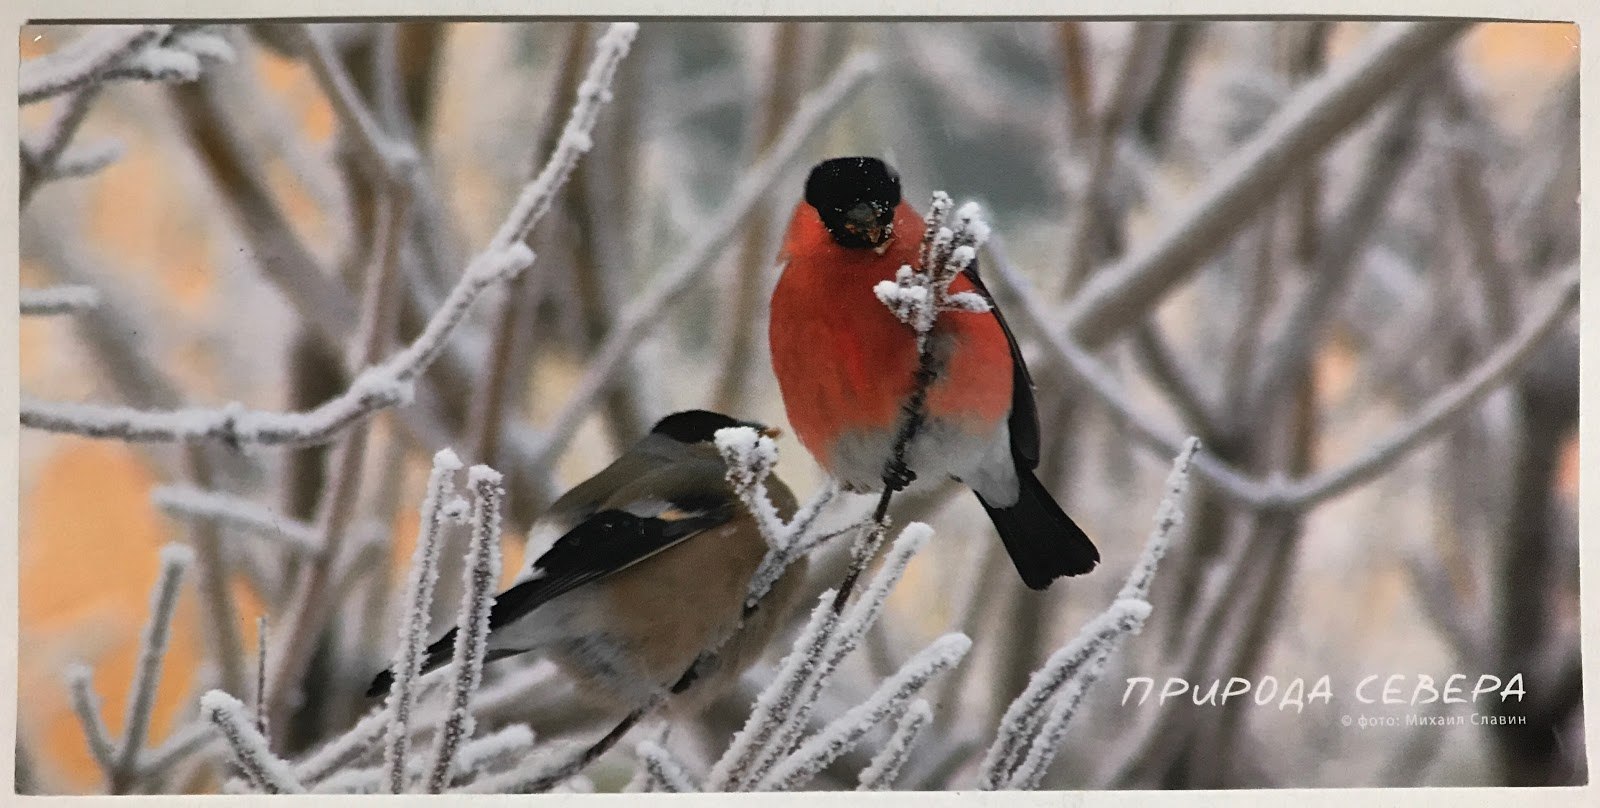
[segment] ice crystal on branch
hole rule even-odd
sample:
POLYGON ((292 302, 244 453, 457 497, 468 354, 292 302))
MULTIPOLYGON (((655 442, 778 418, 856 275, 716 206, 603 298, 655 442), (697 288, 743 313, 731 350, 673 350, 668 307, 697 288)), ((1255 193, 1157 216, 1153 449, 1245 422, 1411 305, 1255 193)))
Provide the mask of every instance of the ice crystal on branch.
POLYGON ((952 203, 950 197, 943 192, 936 192, 930 204, 926 230, 920 251, 919 267, 903 266, 898 269, 894 281, 881 281, 874 286, 874 293, 896 317, 913 328, 917 334, 920 348, 941 312, 983 313, 990 310, 989 302, 981 295, 971 292, 950 292, 950 286, 955 278, 970 267, 975 259, 977 250, 988 238, 989 228, 979 217, 979 207, 971 202, 964 204, 947 224, 952 203))

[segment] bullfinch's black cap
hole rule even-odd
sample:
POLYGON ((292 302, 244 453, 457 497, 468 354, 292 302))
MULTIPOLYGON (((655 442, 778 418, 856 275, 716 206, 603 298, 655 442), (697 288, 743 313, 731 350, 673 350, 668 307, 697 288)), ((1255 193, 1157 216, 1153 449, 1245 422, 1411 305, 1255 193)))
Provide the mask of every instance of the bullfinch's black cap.
POLYGON ((816 210, 835 242, 842 246, 855 248, 876 247, 893 235, 894 212, 901 200, 900 180, 896 171, 878 158, 859 156, 828 159, 814 166, 806 182, 805 201, 816 210))
POLYGON ((738 420, 724 414, 705 410, 689 410, 671 414, 663 418, 652 427, 651 434, 663 435, 679 442, 689 444, 712 441, 717 430, 735 427, 749 427, 761 433, 771 433, 772 429, 758 422, 738 420))

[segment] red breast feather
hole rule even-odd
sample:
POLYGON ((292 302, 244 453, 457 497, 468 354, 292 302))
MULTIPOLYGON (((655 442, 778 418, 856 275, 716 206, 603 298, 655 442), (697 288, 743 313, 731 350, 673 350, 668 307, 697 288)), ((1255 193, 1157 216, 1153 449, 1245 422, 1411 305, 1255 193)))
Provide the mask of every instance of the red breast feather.
MULTIPOLYGON (((769 336, 772 360, 789 421, 801 441, 824 468, 830 469, 834 440, 847 431, 894 429, 903 400, 911 394, 918 359, 914 332, 878 301, 872 287, 881 280, 892 280, 900 265, 916 265, 925 222, 903 201, 895 212, 894 239, 881 256, 875 250, 842 248, 832 240, 814 208, 802 201, 796 208, 779 261, 787 262, 772 297, 769 336)), ((992 432, 1011 410, 1012 363, 1005 335, 993 314, 941 313, 934 334, 954 341, 947 367, 929 391, 928 412, 934 418, 969 423, 973 432, 992 432)), ((973 285, 964 277, 957 277, 951 291, 972 291, 973 285)))

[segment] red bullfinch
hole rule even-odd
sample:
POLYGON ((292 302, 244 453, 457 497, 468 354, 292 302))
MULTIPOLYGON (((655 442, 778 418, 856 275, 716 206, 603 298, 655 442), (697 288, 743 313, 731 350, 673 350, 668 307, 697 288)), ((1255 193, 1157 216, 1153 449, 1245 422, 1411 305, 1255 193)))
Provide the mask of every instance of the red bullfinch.
MULTIPOLYGON (((812 168, 787 232, 780 257, 781 277, 772 295, 769 334, 773 367, 792 429, 821 466, 850 491, 882 490, 904 406, 914 390, 920 357, 915 332, 886 307, 873 292, 876 283, 894 280, 901 265, 917 268, 925 221, 902 197, 898 175, 885 163, 869 156, 829 159, 812 168)), ((1055 578, 1089 572, 1100 560, 1096 548, 1034 475, 1039 459, 1039 428, 1031 381, 1016 341, 977 274, 975 262, 951 283, 950 293, 975 292, 989 302, 989 312, 940 312, 931 335, 936 372, 925 397, 926 419, 907 446, 905 466, 920 479, 954 478, 973 488, 1027 587, 1042 590, 1055 578)))
MULTIPOLYGON (((768 548, 754 521, 727 482, 725 463, 713 440, 718 429, 745 426, 767 433, 765 426, 698 409, 667 416, 616 461, 560 498, 552 509, 573 523, 511 588, 498 595, 490 612, 486 662, 535 651, 554 659, 588 694, 631 711, 671 688, 688 691, 670 704, 677 709, 699 709, 758 658, 795 600, 805 573, 805 559, 795 562, 715 656, 698 664, 691 680, 682 678, 701 652, 709 650, 739 625, 749 583, 768 548)), ((423 671, 447 665, 453 656, 454 629, 428 648, 423 671)), ((781 517, 791 518, 797 505, 791 491, 775 477, 768 477, 768 492, 781 517)), ((367 695, 376 696, 389 689, 393 674, 386 670, 375 679, 367 695)))

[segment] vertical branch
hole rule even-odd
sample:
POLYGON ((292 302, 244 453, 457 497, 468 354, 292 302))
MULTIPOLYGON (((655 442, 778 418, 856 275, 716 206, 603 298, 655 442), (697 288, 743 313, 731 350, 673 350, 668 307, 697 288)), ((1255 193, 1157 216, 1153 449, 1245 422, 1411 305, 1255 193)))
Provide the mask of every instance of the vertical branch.
POLYGON ((138 774, 138 756, 146 740, 162 664, 166 653, 170 630, 183 573, 193 562, 194 553, 182 545, 171 544, 162 548, 160 573, 151 598, 151 614, 141 641, 138 661, 129 693, 123 737, 117 755, 111 781, 111 792, 121 794, 129 790, 138 774))
POLYGON ((266 707, 267 673, 267 634, 268 618, 265 614, 258 616, 257 622, 256 685, 254 689, 255 700, 254 711, 257 731, 264 737, 270 738, 267 720, 266 707))
POLYGON ((120 755, 101 714, 101 703, 93 688, 93 672, 87 665, 73 664, 67 670, 65 676, 72 708, 84 733, 91 756, 109 781, 116 776, 117 762, 120 755))
POLYGON ((1081 21, 1067 20, 1057 24, 1056 30, 1061 54, 1065 107, 1068 113, 1067 130, 1069 134, 1068 145, 1074 147, 1084 143, 1092 131, 1093 78, 1090 69, 1090 57, 1088 44, 1081 21))
MULTIPOLYGON (((760 318, 762 297, 769 287, 771 256, 765 254, 774 229, 771 205, 758 205, 752 211, 744 227, 744 237, 731 268, 730 287, 725 297, 727 310, 716 384, 712 397, 716 411, 733 413, 743 411, 749 373, 758 339, 755 327, 760 318)), ((803 76, 800 66, 802 46, 803 22, 785 21, 770 24, 772 35, 770 62, 759 81, 764 81, 764 92, 758 93, 756 114, 751 116, 751 130, 747 138, 749 154, 759 155, 772 147, 781 133, 784 120, 792 114, 799 97, 803 76)))
POLYGON ((412 571, 408 588, 408 606, 400 632, 401 643, 390 669, 393 675, 386 703, 389 720, 386 733, 384 764, 388 774, 387 785, 390 793, 403 793, 405 785, 405 767, 410 739, 411 712, 417 697, 416 681, 422 669, 427 641, 428 617, 438 573, 439 555, 448 518, 446 509, 454 490, 453 476, 461 467, 461 462, 451 450, 445 449, 435 455, 421 514, 421 527, 411 566, 412 571))
POLYGON ((477 464, 469 471, 469 482, 474 498, 472 519, 473 534, 464 572, 466 584, 457 625, 452 665, 455 674, 448 711, 438 732, 433 761, 427 780, 427 793, 440 794, 449 781, 457 749, 474 730, 470 699, 480 686, 489 630, 489 620, 500 569, 501 502, 504 495, 501 474, 486 466, 477 464))
MULTIPOLYGON (((317 526, 324 554, 310 561, 294 588, 289 601, 291 608, 275 660, 269 687, 269 724, 287 726, 290 698, 332 613, 333 599, 329 589, 335 559, 339 557, 356 503, 370 425, 364 422, 350 429, 336 445, 329 463, 328 486, 319 503, 317 526)), ((411 194, 408 185, 394 184, 380 206, 383 211, 375 236, 377 243, 364 292, 358 336, 359 354, 356 366, 376 365, 390 337, 383 327, 389 323, 387 312, 395 292, 395 267, 410 217, 411 194)))
MULTIPOLYGON (((528 273, 521 273, 505 289, 494 317, 488 361, 483 366, 481 378, 475 387, 480 393, 472 397, 473 407, 469 421, 468 456, 486 464, 496 464, 507 400, 512 396, 511 383, 516 376, 512 367, 519 354, 529 349, 523 336, 530 330, 537 302, 534 298, 543 285, 534 283, 528 273)), ((583 53, 588 44, 588 23, 572 21, 555 88, 556 98, 563 99, 575 96, 584 68, 583 53)), ((553 102, 534 140, 534 155, 541 155, 551 151, 556 135, 560 106, 553 102)), ((534 232, 531 228, 525 242, 532 249, 534 232)))
POLYGON ((1114 224, 1105 213, 1109 202, 1106 189, 1115 169, 1118 146, 1147 84, 1147 69, 1158 50, 1161 28, 1166 23, 1141 21, 1136 23, 1106 105, 1095 122, 1093 149, 1088 179, 1075 205, 1076 209, 1069 237, 1068 262, 1060 290, 1062 298, 1070 297, 1088 277, 1096 256, 1094 248, 1094 238, 1114 224))

